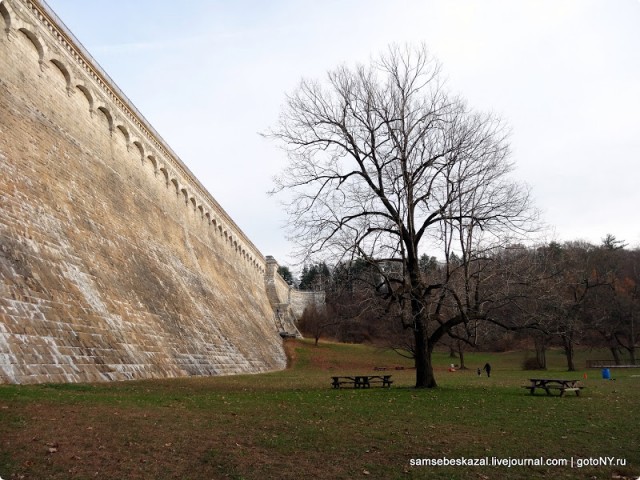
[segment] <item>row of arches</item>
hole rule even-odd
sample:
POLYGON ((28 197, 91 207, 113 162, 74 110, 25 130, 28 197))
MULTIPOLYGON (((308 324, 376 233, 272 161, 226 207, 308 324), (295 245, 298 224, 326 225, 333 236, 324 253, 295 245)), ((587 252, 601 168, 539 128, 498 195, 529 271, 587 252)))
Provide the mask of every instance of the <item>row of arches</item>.
MULTIPOLYGON (((173 160, 160 143, 131 111, 117 96, 101 77, 59 33, 55 35, 65 49, 72 53, 80 65, 71 65, 66 55, 61 54, 57 46, 51 46, 36 33, 39 29, 16 13, 9 0, 0 0, 0 16, 4 24, 4 31, 7 41, 11 42, 19 35, 24 36, 35 49, 40 69, 55 68, 63 76, 67 95, 71 96, 78 92, 87 100, 90 115, 103 115, 106 120, 110 135, 117 133, 124 137, 127 150, 134 149, 143 164, 150 166, 154 175, 160 177, 164 182, 166 187, 172 190, 196 216, 207 223, 226 245, 262 275, 265 271, 263 258, 254 248, 247 247, 238 234, 222 218, 226 215, 219 211, 215 203, 207 199, 208 193, 189 180, 189 175, 183 172, 179 161, 173 160), (122 105, 118 110, 115 105, 122 105)), ((48 25, 49 29, 57 29, 52 25, 48 25)))

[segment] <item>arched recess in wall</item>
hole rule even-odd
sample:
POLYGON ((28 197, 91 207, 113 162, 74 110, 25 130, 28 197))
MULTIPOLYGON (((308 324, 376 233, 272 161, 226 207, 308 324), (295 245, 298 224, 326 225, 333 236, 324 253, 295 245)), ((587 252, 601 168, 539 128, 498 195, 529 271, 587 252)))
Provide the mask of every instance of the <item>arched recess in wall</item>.
POLYGON ((167 170, 163 165, 159 170, 162 174, 165 180, 165 185, 168 186, 169 184, 169 174, 167 170))
POLYGON ((6 7, 5 2, 0 2, 0 17, 3 19, 4 23, 4 31, 7 36, 10 33, 11 29, 11 17, 6 7))
POLYGON ((31 42, 36 51, 38 56, 38 61, 42 66, 44 61, 44 48, 42 44, 34 33, 27 29, 23 27, 18 30, 31 42))
POLYGON ((179 195, 180 193, 180 188, 177 179, 173 178, 169 181, 174 185, 176 191, 176 195, 179 195))
POLYGON ((132 143, 132 145, 136 148, 140 155, 140 159, 142 163, 144 160, 144 154, 145 156, 144 148, 142 144, 139 140, 134 140, 132 143))
POLYGON ((153 174, 157 173, 158 169, 158 163, 155 156, 153 155, 148 155, 147 158, 151 164, 153 169, 153 174))
POLYGON ((89 107, 89 112, 93 114, 94 108, 94 100, 90 90, 85 86, 83 85, 76 85, 76 87, 83 95, 86 99, 88 103, 89 107))
POLYGON ((124 125, 120 124, 121 125, 117 125, 116 130, 123 136, 127 149, 129 149, 130 141, 130 137, 129 133, 127 129, 124 125))
POLYGON ((114 126, 114 122, 113 118, 111 114, 107 108, 103 106, 99 106, 97 110, 103 114, 106 119, 108 123, 109 132, 112 133, 113 131, 114 126))
POLYGON ((185 204, 188 204, 189 200, 189 195, 187 189, 183 187, 180 191, 182 194, 184 198, 185 204))
POLYGON ((71 76, 68 70, 64 64, 59 60, 54 58, 50 60, 50 63, 54 65, 56 70, 61 73, 64 78, 67 92, 68 94, 72 94, 72 81, 71 76))

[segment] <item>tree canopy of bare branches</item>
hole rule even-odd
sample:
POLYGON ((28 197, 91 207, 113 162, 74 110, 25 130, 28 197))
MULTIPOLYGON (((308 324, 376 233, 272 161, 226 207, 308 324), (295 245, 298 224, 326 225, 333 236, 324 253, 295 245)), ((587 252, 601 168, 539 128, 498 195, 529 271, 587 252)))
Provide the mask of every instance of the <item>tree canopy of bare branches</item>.
POLYGON ((276 181, 275 192, 288 191, 290 200, 287 204, 290 230, 298 245, 300 255, 307 258, 322 256, 346 260, 360 258, 377 267, 380 281, 378 291, 401 307, 403 325, 412 330, 415 343, 416 387, 436 387, 430 356, 436 341, 458 325, 466 325, 484 316, 480 300, 474 293, 471 279, 482 274, 472 265, 483 257, 485 249, 527 229, 534 215, 527 188, 510 180, 508 132, 502 121, 494 115, 475 112, 460 97, 449 94, 443 86, 440 66, 424 47, 394 46, 369 64, 351 68, 343 66, 329 72, 325 81, 304 80, 287 98, 278 125, 266 135, 280 142, 290 161, 276 181), (427 252, 445 263, 445 274, 425 275, 420 268, 420 255, 427 252))

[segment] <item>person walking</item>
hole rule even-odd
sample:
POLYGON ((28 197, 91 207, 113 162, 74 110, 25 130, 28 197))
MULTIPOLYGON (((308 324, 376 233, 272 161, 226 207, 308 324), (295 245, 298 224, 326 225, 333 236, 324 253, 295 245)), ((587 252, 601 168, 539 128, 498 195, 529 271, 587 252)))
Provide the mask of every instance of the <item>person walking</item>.
POLYGON ((491 365, 488 363, 487 362, 483 368, 483 369, 487 374, 488 377, 490 377, 491 369, 491 365))

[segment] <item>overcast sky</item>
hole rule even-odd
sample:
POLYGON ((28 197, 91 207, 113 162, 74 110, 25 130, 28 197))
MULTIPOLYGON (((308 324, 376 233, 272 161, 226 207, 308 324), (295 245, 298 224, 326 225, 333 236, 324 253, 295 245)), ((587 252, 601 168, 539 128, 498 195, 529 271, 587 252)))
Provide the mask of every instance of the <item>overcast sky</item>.
POLYGON ((328 70, 344 63, 366 62, 392 43, 424 42, 441 62, 450 90, 465 97, 471 106, 499 114, 511 126, 514 176, 528 183, 555 241, 584 239, 598 244, 608 232, 634 246, 640 246, 640 87, 640 0, 455 0, 407 1, 345 0, 341 1, 107 0, 47 0, 51 7, 265 256, 274 255, 281 264, 294 264, 282 227, 286 219, 277 199, 266 195, 286 160, 284 152, 257 134, 275 124, 286 93, 293 90, 302 77, 322 78, 328 70))

